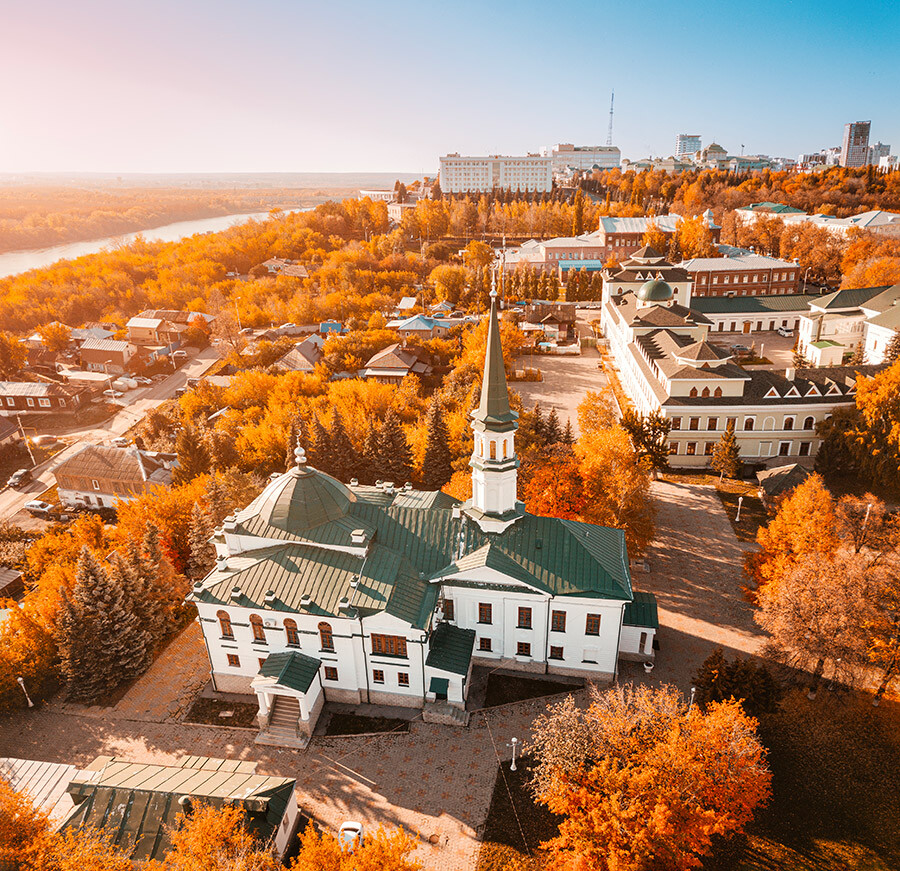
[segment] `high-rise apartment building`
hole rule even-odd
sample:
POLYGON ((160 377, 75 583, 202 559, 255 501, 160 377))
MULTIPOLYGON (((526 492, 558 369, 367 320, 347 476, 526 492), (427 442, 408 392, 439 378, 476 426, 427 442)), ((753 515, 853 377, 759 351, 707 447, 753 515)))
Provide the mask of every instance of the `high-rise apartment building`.
POLYGON ((440 188, 446 193, 487 192, 496 189, 536 192, 552 191, 552 157, 533 154, 522 156, 462 156, 457 152, 440 157, 440 188))
POLYGON ((845 124, 841 154, 840 165, 844 167, 861 167, 867 165, 869 158, 869 137, 871 121, 859 121, 845 124))
POLYGON ((875 166, 880 166, 881 158, 891 155, 891 146, 880 141, 869 147, 868 163, 875 166))
POLYGON ((701 136, 692 134, 677 134, 676 141, 675 157, 678 158, 686 156, 691 156, 702 149, 701 136))

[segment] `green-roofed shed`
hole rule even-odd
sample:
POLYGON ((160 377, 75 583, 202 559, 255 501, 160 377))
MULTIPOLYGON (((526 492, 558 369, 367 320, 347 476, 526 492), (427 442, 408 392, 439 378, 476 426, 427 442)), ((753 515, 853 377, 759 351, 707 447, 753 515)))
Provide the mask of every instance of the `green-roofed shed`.
POLYGON ((469 669, 474 648, 476 634, 474 630, 462 629, 447 623, 440 623, 435 629, 431 636, 428 655, 426 661, 426 666, 455 674, 466 675, 469 669))

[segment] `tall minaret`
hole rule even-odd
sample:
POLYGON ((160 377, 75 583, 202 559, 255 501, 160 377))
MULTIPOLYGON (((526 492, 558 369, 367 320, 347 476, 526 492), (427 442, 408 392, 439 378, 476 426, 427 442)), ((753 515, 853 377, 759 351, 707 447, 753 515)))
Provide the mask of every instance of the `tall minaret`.
POLYGON ((473 412, 474 449, 470 465, 472 469, 473 497, 465 506, 466 513, 474 519, 484 532, 501 532, 524 514, 524 506, 517 501, 517 470, 519 463, 515 452, 514 437, 517 427, 518 414, 510 409, 497 311, 497 292, 492 288, 485 362, 479 407, 473 412))

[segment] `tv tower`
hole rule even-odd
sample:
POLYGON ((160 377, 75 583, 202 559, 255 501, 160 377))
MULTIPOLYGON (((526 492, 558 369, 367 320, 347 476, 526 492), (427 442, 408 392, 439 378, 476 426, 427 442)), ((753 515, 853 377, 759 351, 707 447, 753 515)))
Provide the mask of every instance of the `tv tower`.
POLYGON ((609 115, 609 120, 607 140, 606 145, 611 147, 613 143, 613 128, 614 106, 614 88, 611 95, 609 115))

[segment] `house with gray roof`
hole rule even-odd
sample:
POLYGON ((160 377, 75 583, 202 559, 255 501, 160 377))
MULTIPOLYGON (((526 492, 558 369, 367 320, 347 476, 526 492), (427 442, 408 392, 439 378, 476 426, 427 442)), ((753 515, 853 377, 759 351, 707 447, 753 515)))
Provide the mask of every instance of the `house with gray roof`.
POLYGON ((517 497, 516 413, 509 406, 495 293, 489 316, 486 357, 479 405, 473 412, 472 498, 463 503, 441 492, 420 491, 400 482, 363 486, 354 480, 344 483, 309 466, 300 447, 295 467, 273 480, 249 506, 227 518, 212 539, 218 556, 214 569, 194 586, 187 599, 197 608, 216 691, 257 695, 262 742, 304 747, 325 701, 422 707, 426 721, 464 724, 473 663, 611 680, 621 658, 652 660, 657 614, 644 600, 636 609, 623 531, 576 521, 531 515, 517 497))
POLYGON ((62 462, 53 469, 60 500, 65 506, 115 507, 118 502, 131 500, 155 487, 171 485, 172 471, 177 464, 176 455, 141 450, 134 446, 118 447, 88 444, 75 454, 62 462))

